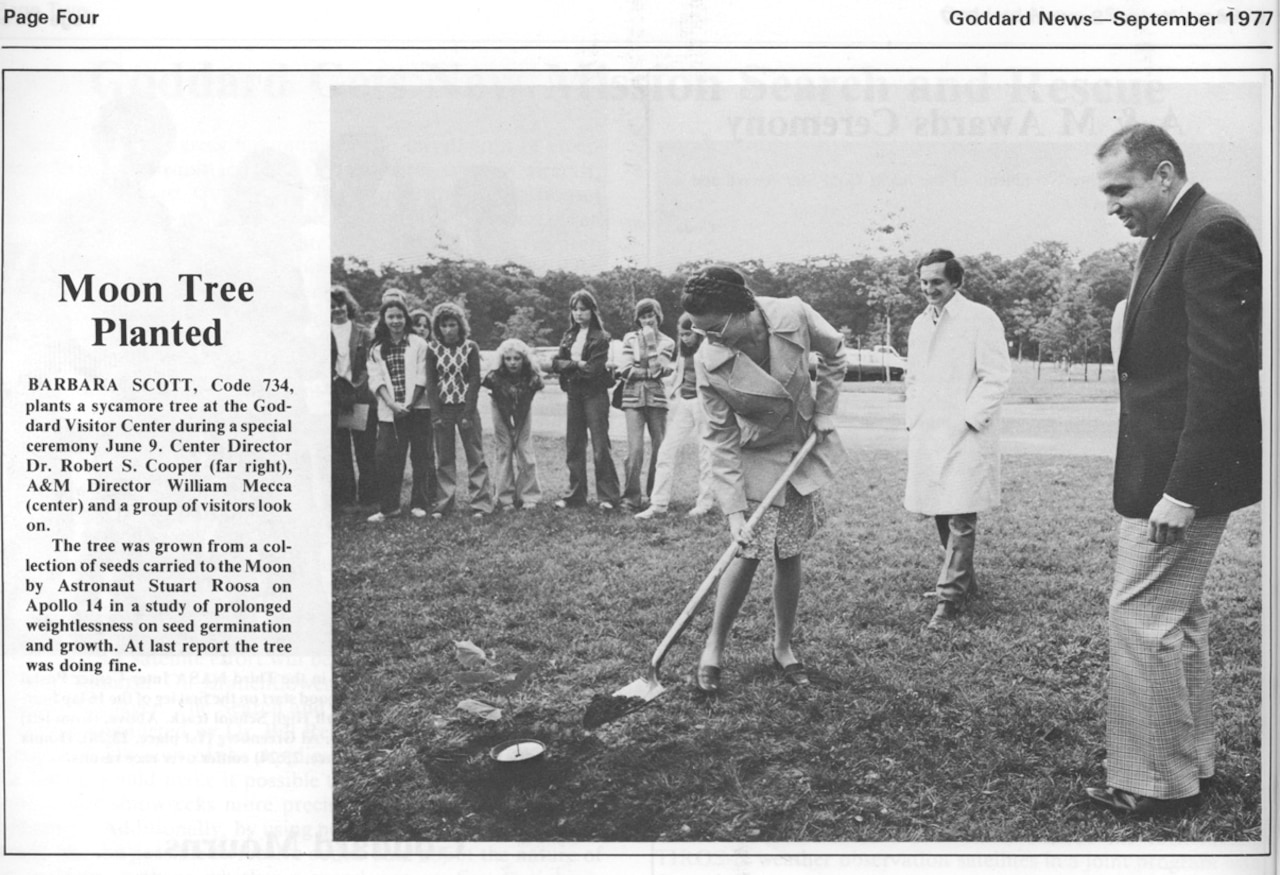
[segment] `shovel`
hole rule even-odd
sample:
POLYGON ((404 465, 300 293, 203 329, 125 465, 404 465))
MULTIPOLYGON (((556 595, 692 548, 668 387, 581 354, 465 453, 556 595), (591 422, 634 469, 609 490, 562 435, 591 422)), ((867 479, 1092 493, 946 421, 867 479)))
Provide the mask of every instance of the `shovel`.
MULTIPOLYGON (((736 540, 726 550, 706 577, 653 653, 646 676, 639 677, 615 692, 613 696, 628 700, 624 709, 617 716, 636 710, 666 691, 658 677, 660 665, 670 649, 683 633, 698 610, 729 565, 741 552, 741 546, 736 540)), ((752 529, 758 524, 765 511, 773 502, 817 442, 817 433, 812 433, 804 443, 746 523, 745 528, 752 529)))

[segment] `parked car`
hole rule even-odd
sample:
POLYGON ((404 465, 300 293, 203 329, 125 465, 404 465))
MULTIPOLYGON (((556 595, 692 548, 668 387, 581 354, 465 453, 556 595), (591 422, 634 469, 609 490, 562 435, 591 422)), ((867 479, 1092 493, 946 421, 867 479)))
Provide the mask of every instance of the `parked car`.
MULTIPOLYGON (((868 349, 844 349, 846 364, 845 381, 873 381, 886 379, 886 371, 888 379, 898 381, 903 379, 906 371, 906 362, 892 347, 881 345, 868 349)), ((817 353, 811 353, 810 362, 810 375, 816 376, 817 353)))

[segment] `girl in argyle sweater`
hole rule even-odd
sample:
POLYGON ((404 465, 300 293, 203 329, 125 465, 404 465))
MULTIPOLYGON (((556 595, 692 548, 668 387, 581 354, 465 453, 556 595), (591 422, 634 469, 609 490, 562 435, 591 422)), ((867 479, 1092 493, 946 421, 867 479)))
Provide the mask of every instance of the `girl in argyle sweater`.
POLYGON ((482 379, 478 344, 468 338, 467 320, 461 306, 446 301, 433 309, 431 321, 432 335, 427 345, 427 394, 430 401, 436 461, 437 497, 433 518, 438 519, 455 509, 457 488, 455 432, 463 448, 468 468, 469 508, 473 516, 481 517, 494 511, 494 499, 483 449, 483 435, 477 404, 482 379))

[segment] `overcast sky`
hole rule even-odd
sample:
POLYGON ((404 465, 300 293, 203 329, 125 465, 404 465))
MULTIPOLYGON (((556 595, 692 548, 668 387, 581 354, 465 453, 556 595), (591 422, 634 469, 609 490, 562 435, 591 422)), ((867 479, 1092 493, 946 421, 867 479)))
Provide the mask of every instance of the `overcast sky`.
POLYGON ((827 255, 850 257, 879 252, 867 229, 894 214, 910 224, 907 253, 945 246, 964 256, 990 251, 1010 258, 1039 240, 1061 240, 1085 254, 1130 239, 1117 220, 1107 217, 1096 185, 1094 151, 1107 134, 1132 120, 1162 123, 1182 145, 1192 178, 1239 208, 1261 237, 1268 203, 1268 93, 1263 79, 1251 74, 1153 74, 1122 80, 1097 74, 981 75, 849 73, 802 81, 802 74, 758 74, 702 83, 620 81, 616 84, 338 87, 332 91, 332 252, 381 265, 413 266, 445 245, 454 256, 590 273, 628 263, 667 271, 690 259, 785 261, 827 255))

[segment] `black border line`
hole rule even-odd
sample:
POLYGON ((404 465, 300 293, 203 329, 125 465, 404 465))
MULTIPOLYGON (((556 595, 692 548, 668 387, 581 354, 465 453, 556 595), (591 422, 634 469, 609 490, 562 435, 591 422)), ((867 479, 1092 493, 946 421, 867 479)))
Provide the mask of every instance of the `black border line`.
POLYGON ((155 45, 0 45, 0 49, 15 50, 71 51, 84 50, 128 51, 137 50, 238 51, 463 51, 700 51, 944 51, 1036 51, 1040 50, 1157 51, 1248 50, 1273 49, 1275 45, 1080 45, 1058 44, 1028 45, 893 45, 887 46, 865 45, 811 45, 807 46, 749 45, 517 45, 510 46, 498 45, 416 45, 360 46, 323 45, 309 46, 295 44, 284 46, 260 45, 155 45))
MULTIPOLYGON (((4 635, 5 623, 5 597, 7 590, 0 572, 0 801, 0 817, 3 821, 3 834, 0 838, 3 844, 3 854, 8 856, 8 831, 7 736, 8 725, 7 710, 7 681, 4 655, 7 642, 4 635)), ((5 136, 7 71, 0 67, 0 329, 7 325, 4 315, 5 253, 6 210, 7 204, 5 197, 5 171, 8 155, 5 136)), ((0 399, 3 399, 3 388, 6 384, 4 379, 3 330, 0 330, 0 399)), ((4 534, 7 530, 4 521, 4 502, 0 500, 0 556, 4 556, 4 534)), ((0 414, 0 448, 4 445, 4 416, 0 414)), ((4 495, 4 467, 0 464, 0 496, 4 495)))
MULTIPOLYGON (((477 72, 510 73, 610 73, 627 72, 650 73, 832 73, 837 74, 860 73, 984 73, 1007 74, 1068 73, 1114 73, 1121 75, 1144 73, 1273 73, 1269 67, 1231 67, 1194 69, 1173 67, 1094 68, 1086 67, 1067 69, 1056 68, 1016 67, 998 69, 949 67, 868 67, 855 69, 843 67, 728 68, 716 67, 484 67, 397 67, 352 69, 316 68, 256 68, 244 67, 165 69, 143 67, 125 68, 70 67, 61 68, 9 66, 0 72, 81 73, 279 73, 335 74, 354 73, 473 73, 477 72)), ((397 87, 380 83, 352 85, 348 87, 397 87)))
MULTIPOLYGON (((323 853, 286 852, 251 854, 240 852, 200 853, 142 852, 12 852, 8 850, 7 735, 7 686, 4 682, 4 659, 0 658, 0 763, 0 789, 3 793, 3 849, 0 856, 28 858, 87 858, 110 857, 222 859, 228 857, 284 859, 335 858, 370 861, 380 858, 471 858, 501 857, 577 859, 592 857, 629 858, 695 858, 788 857, 797 856, 853 860, 865 858, 922 858, 1117 859, 1116 853, 950 853, 942 852, 802 853, 797 851, 751 854, 720 852, 657 853, 645 850, 632 853, 479 852, 462 854, 429 852, 345 853, 331 851, 323 853)), ((868 72, 1023 73, 1134 72, 1223 73, 1256 72, 1268 74, 1271 100, 1270 143, 1273 160, 1276 152, 1275 69, 1256 67, 1194 68, 811 68, 551 68, 297 68, 16 68, 0 66, 0 156, 6 158, 4 96, 9 72, 74 73, 322 73, 339 76, 357 73, 414 72, 539 72, 550 73, 575 72, 599 73, 620 72, 813 72, 858 73, 868 72)), ((1274 850, 1274 835, 1269 834, 1265 852, 1125 854, 1120 859, 1139 861, 1167 859, 1270 858, 1274 850)), ((0 161, 0 326, 4 325, 3 317, 5 201, 4 186, 8 160, 0 161)), ((1273 756, 1270 793, 1274 813, 1277 798, 1276 763, 1273 756)), ((1276 338, 1271 338, 1273 374, 1270 388, 1275 399, 1276 338)), ((1274 179, 1270 194, 1273 229, 1278 215, 1274 179)), ((4 552, 3 502, 0 502, 0 555, 4 552)), ((1273 487, 1271 501, 1273 520, 1280 505, 1280 496, 1273 487)), ((1275 408, 1272 412, 1272 459, 1276 458, 1275 408)), ((1278 704, 1273 696, 1271 733, 1274 737, 1278 704)), ((4 627, 4 597, 0 587, 0 634, 4 627)), ((1275 570, 1277 539, 1270 540, 1272 566, 1275 570)), ((1273 596, 1271 632, 1275 630, 1277 603, 1273 596)), ((1274 276, 1276 243, 1274 234, 1270 242, 1274 276)), ((3 394, 3 358, 0 354, 0 398, 3 394)), ((330 842, 335 845, 366 845, 374 842, 330 842)), ((0 446, 3 439, 3 417, 0 417, 0 446)), ((0 490, 2 494, 3 472, 0 468, 0 490)))

